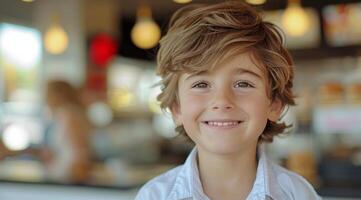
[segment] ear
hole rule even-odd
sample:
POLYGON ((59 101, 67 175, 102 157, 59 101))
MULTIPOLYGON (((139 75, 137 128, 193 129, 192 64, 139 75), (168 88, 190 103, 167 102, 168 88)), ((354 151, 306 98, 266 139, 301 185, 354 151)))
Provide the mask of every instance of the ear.
POLYGON ((173 103, 171 106, 171 108, 170 108, 174 122, 175 122, 176 126, 178 126, 182 124, 181 118, 181 114, 180 107, 177 103, 173 103))
POLYGON ((281 101, 282 100, 276 99, 271 103, 270 108, 270 112, 268 118, 269 120, 274 122, 278 121, 279 118, 282 113, 284 106, 281 101))

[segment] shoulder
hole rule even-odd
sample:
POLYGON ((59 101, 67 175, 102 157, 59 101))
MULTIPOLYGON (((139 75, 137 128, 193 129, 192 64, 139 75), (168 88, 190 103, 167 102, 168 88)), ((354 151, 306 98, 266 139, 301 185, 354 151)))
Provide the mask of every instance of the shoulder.
POLYGON ((140 188, 136 197, 135 200, 166 200, 173 188, 176 182, 177 177, 183 165, 181 165, 170 170, 152 179, 140 188))
POLYGON ((296 200, 319 200, 321 199, 316 192, 311 184, 304 178, 298 174, 288 170, 276 164, 272 163, 271 165, 272 165, 273 170, 276 175, 277 182, 280 186, 283 192, 290 198, 296 200))

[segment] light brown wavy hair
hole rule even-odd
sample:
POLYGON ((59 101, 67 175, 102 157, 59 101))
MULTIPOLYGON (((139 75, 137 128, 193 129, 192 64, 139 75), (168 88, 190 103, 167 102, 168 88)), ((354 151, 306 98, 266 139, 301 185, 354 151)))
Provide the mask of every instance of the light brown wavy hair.
MULTIPOLYGON (((261 70, 266 75, 267 87, 267 95, 273 101, 277 99, 281 101, 284 108, 291 105, 295 105, 294 96, 292 92, 294 72, 293 71, 293 62, 289 53, 283 46, 283 40, 280 29, 271 23, 263 21, 261 15, 253 8, 239 1, 226 1, 221 3, 209 5, 189 5, 182 8, 175 12, 171 18, 169 24, 168 31, 164 37, 160 40, 160 47, 157 56, 157 74, 162 77, 160 84, 162 87, 162 91, 157 98, 160 101, 162 110, 170 109, 175 103, 179 105, 178 90, 178 80, 183 73, 195 73, 203 71, 209 71, 213 69, 226 59, 246 52, 250 52, 253 61, 261 70)), ((259 139, 259 142, 272 142, 274 136, 282 133, 291 126, 284 123, 268 121, 262 134, 259 139)), ((182 135, 187 135, 183 125, 179 125, 175 130, 182 135)))

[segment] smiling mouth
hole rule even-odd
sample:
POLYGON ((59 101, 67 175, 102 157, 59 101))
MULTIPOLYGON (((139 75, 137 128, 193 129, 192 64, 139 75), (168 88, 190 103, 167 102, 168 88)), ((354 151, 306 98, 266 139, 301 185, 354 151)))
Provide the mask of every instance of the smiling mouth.
POLYGON ((242 124, 242 121, 238 121, 234 120, 235 121, 206 121, 202 122, 210 126, 217 127, 231 127, 239 125, 241 122, 242 124))

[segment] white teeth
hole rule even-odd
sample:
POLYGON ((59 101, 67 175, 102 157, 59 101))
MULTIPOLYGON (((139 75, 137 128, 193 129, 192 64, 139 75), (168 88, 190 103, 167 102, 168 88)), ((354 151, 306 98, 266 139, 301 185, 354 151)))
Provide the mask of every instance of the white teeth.
POLYGON ((212 121, 208 121, 208 125, 221 127, 234 126, 238 125, 239 123, 238 121, 228 122, 220 122, 212 121))

